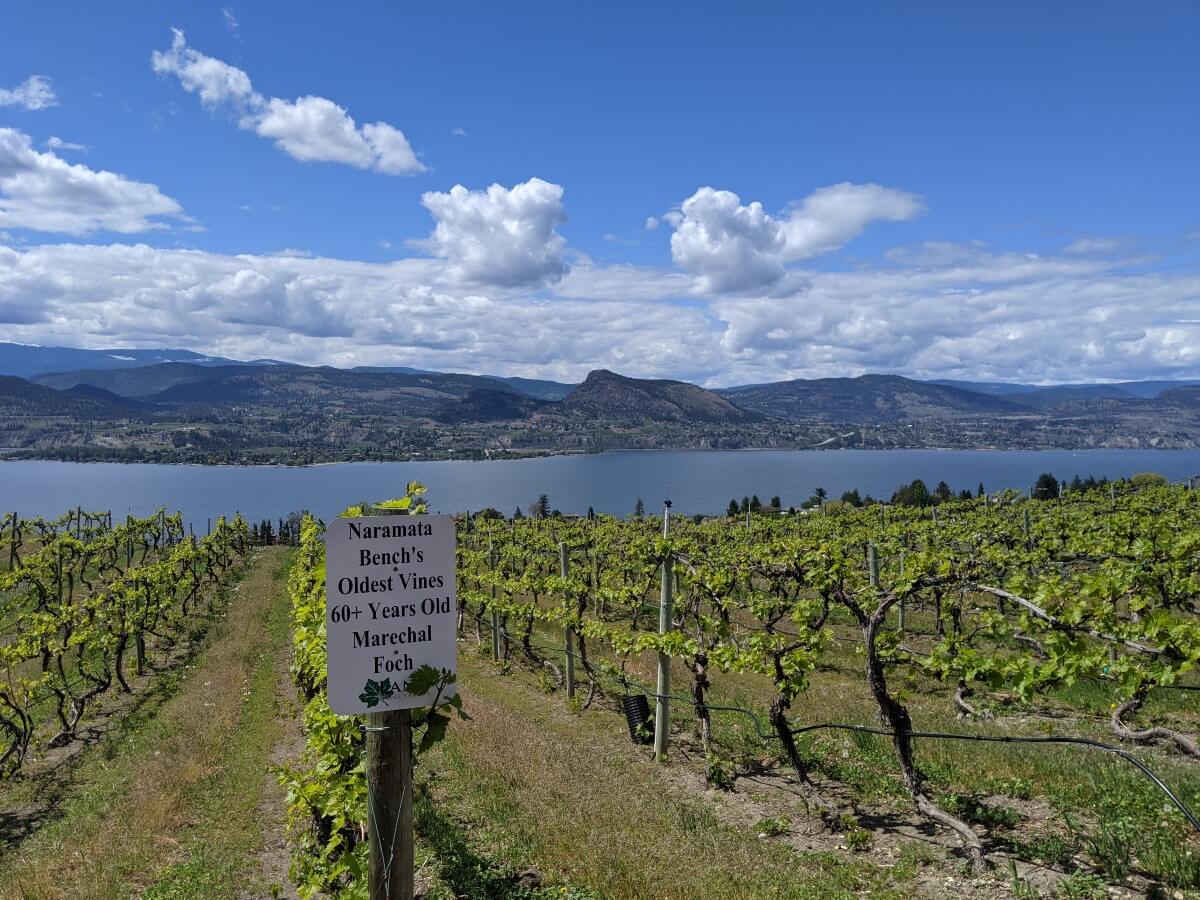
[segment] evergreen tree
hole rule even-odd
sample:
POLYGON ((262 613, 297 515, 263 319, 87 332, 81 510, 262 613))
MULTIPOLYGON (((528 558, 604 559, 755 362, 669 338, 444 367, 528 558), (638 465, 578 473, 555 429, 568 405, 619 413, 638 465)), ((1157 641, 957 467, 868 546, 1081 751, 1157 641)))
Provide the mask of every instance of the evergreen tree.
POLYGON ((523 513, 519 505, 515 510, 513 516, 513 520, 518 520, 524 517, 523 513))
POLYGON ((780 496, 776 495, 771 498, 770 506, 774 509, 778 510, 782 508, 780 496))
POLYGON ((953 499, 953 493, 946 482, 942 479, 935 488, 934 495, 935 502, 940 503, 947 502, 953 499))
POLYGON ((756 494, 750 498, 749 505, 750 511, 757 512, 761 510, 762 506, 761 502, 756 494))
POLYGON ((933 505, 933 498, 924 482, 920 479, 916 479, 910 484, 903 486, 894 493, 891 499, 892 505, 923 507, 933 505))
POLYGON ((978 486, 976 497, 979 498, 984 498, 986 495, 986 493, 983 482, 981 481, 978 486))
POLYGON ((863 501, 859 492, 856 487, 855 489, 842 493, 840 500, 844 503, 854 507, 863 507, 863 501))
POLYGON ((736 517, 739 513, 739 505, 736 499, 731 499, 727 511, 727 516, 732 517, 736 517))
POLYGON ((750 511, 750 501, 749 497, 744 496, 741 503, 741 508, 740 510, 743 514, 750 511))
POLYGON ((634 515, 637 518, 642 518, 645 514, 645 508, 644 503, 641 497, 638 497, 635 504, 634 515))
POLYGON ((1038 478, 1034 487, 1033 498, 1043 500, 1053 499, 1058 496, 1059 488, 1059 481, 1050 473, 1044 473, 1038 478))

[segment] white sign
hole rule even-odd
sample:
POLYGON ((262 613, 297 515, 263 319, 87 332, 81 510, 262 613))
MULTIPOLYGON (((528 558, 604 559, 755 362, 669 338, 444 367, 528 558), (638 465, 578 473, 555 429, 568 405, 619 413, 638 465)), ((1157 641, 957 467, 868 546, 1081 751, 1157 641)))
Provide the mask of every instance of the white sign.
MULTIPOLYGON (((331 709, 339 715, 424 707, 434 701, 434 690, 415 695, 404 691, 409 677, 424 665, 457 672, 455 549, 455 523, 451 516, 395 515, 333 519, 326 533, 326 603, 328 694, 331 709)), ((442 690, 443 699, 455 694, 454 684, 442 690)))

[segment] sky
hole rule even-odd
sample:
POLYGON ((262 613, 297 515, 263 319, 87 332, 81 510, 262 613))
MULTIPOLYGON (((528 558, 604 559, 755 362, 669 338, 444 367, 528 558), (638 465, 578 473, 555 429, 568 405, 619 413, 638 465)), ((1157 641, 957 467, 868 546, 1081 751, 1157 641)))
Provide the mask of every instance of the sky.
POLYGON ((180 347, 239 359, 272 358, 307 364, 380 365, 577 380, 594 368, 715 385, 867 373, 1040 383, 1200 377, 1200 52, 1200 7, 1193 2, 1097 3, 415 3, 61 3, 45 0, 6 9, 0 35, 0 340, 87 347, 180 347))

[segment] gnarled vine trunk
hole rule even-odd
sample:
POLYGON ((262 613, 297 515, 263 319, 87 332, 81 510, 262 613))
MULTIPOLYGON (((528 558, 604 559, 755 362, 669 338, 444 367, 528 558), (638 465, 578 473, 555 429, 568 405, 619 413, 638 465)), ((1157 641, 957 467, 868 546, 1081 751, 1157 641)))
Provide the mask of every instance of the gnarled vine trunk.
POLYGON ((876 639, 890 603, 885 603, 867 619, 863 629, 866 648, 866 673, 868 684, 881 712, 881 717, 891 732, 904 783, 920 813, 930 820, 949 828, 957 834, 974 870, 981 871, 986 867, 981 841, 968 824, 940 808, 925 792, 923 778, 915 765, 912 746, 912 723, 907 709, 889 694, 883 663, 876 648, 876 639))
POLYGON ((1137 712, 1145 704, 1151 685, 1144 685, 1137 689, 1132 697, 1116 707, 1111 716, 1112 730, 1119 738, 1137 743, 1149 743, 1157 741, 1171 741, 1185 754, 1196 759, 1200 759, 1200 745, 1194 737, 1162 726, 1156 726, 1145 729, 1138 729, 1126 723, 1125 718, 1137 712))

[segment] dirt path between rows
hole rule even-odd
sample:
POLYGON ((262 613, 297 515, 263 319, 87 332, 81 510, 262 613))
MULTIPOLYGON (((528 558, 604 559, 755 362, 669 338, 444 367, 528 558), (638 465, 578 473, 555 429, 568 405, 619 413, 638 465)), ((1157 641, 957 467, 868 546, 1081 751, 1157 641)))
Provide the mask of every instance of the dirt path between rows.
POLYGON ((289 652, 280 657, 277 668, 276 701, 278 737, 269 757, 258 814, 262 827, 262 845, 252 864, 249 884, 242 896, 243 900, 260 897, 283 898, 287 900, 298 900, 298 893, 289 878, 290 848, 287 832, 286 792, 275 775, 275 767, 291 767, 298 763, 303 753, 305 742, 302 728, 303 706, 289 672, 292 659, 289 652))

